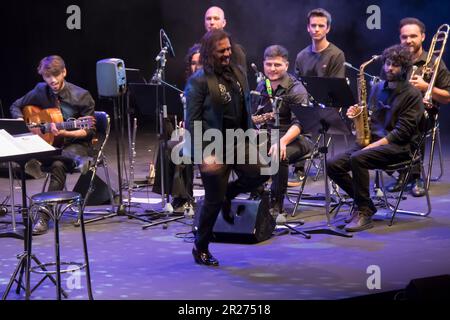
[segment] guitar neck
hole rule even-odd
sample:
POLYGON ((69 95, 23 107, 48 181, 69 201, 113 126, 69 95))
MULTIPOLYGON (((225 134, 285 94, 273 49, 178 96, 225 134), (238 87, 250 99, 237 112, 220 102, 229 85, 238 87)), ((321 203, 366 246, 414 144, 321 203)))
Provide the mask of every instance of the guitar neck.
MULTIPOLYGON (((54 123, 57 129, 60 130, 64 130, 75 129, 78 127, 76 121, 64 121, 66 122, 62 122, 54 123)), ((43 126, 45 126, 45 133, 51 132, 50 131, 50 129, 51 123, 47 123, 43 126)))

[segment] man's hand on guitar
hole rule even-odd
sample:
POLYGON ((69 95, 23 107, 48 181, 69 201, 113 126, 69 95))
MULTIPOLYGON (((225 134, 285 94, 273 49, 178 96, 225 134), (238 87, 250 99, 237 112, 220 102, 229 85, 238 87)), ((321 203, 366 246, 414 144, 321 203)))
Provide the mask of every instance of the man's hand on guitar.
POLYGON ((40 127, 29 127, 30 132, 32 132, 34 134, 41 136, 43 136, 42 132, 40 127))
POLYGON ((87 132, 83 129, 73 130, 66 130, 64 129, 58 130, 55 123, 51 123, 50 126, 50 131, 55 137, 62 136, 60 137, 75 138, 83 138, 87 136, 87 132))

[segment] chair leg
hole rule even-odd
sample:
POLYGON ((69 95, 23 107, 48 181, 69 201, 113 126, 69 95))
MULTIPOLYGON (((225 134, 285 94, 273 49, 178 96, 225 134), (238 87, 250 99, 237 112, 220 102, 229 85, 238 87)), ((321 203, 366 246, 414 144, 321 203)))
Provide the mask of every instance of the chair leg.
POLYGON ((55 249, 56 271, 56 294, 57 300, 61 300, 61 263, 60 258, 59 225, 59 217, 60 219, 59 209, 57 205, 53 205, 52 211, 54 219, 54 231, 55 249))
POLYGON ((296 212, 302 197, 306 183, 313 161, 313 156, 309 159, 305 173, 305 176, 300 187, 298 195, 295 203, 294 208, 291 214, 291 216, 295 216, 295 214, 296 212))
POLYGON ((42 192, 45 192, 47 187, 47 185, 49 182, 50 177, 50 173, 46 173, 46 175, 42 189, 42 192))
MULTIPOLYGON (((392 212, 392 215, 390 221, 389 226, 392 226, 396 213, 416 216, 425 217, 429 215, 432 209, 431 205, 431 201, 429 195, 429 190, 425 187, 425 196, 427 204, 427 211, 425 212, 416 211, 404 210, 399 209, 399 205, 401 200, 403 196, 404 190, 408 181, 412 170, 412 166, 409 166, 404 182, 400 191, 398 195, 396 203, 393 207, 387 203, 392 212)), ((424 167, 422 161, 420 164, 421 169, 422 179, 426 178, 424 167)), ((385 202, 387 199, 385 196, 385 202)))
POLYGON ((86 236, 84 220, 83 215, 82 206, 80 203, 78 206, 80 213, 80 224, 82 236, 84 254, 86 269, 86 278, 88 294, 89 300, 94 300, 93 296, 91 284, 91 280, 90 269, 88 251, 86 236))
POLYGON ((444 167, 442 153, 442 149, 440 137, 440 132, 439 125, 436 121, 436 123, 432 130, 431 137, 431 144, 429 153, 428 172, 426 180, 426 188, 428 189, 431 181, 436 181, 440 179, 443 175, 444 167), (433 169, 435 151, 436 143, 437 143, 438 152, 440 169, 439 175, 436 177, 432 177, 432 167, 433 169))

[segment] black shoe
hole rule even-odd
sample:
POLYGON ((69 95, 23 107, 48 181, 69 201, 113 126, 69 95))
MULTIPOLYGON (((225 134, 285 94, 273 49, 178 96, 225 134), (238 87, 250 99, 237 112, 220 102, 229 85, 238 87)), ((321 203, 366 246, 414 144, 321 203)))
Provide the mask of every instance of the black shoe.
POLYGON ((370 210, 355 210, 357 214, 357 215, 350 223, 345 226, 345 231, 350 232, 357 232, 372 228, 373 227, 372 216, 370 210))
POLYGON ((43 218, 41 217, 35 225, 32 231, 32 234, 35 235, 41 235, 47 233, 49 228, 48 223, 48 219, 43 218))
POLYGON ((412 183, 411 194, 415 197, 421 197, 425 195, 425 190, 424 183, 422 179, 418 178, 419 179, 415 179, 412 183))
POLYGON ((300 186, 303 181, 305 178, 305 173, 303 168, 301 169, 297 169, 293 172, 293 176, 292 178, 288 180, 288 187, 295 187, 300 186))
POLYGON ((231 200, 225 198, 222 205, 222 209, 221 211, 223 219, 229 224, 234 224, 234 215, 232 211, 231 210, 231 200))
POLYGON ((219 266, 219 263, 217 259, 213 257, 209 251, 202 251, 198 250, 194 247, 192 250, 192 254, 196 263, 199 264, 209 266, 219 266))
POLYGON ((189 206, 189 201, 185 199, 181 198, 174 198, 171 204, 173 208, 173 212, 182 213, 186 212, 185 211, 189 206))

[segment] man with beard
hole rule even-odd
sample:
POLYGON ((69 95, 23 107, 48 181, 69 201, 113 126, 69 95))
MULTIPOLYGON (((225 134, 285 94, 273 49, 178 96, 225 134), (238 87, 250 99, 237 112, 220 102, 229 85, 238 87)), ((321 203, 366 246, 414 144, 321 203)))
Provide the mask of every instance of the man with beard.
MULTIPOLYGON (((59 108, 62 114, 64 121, 85 116, 94 116, 94 109, 95 103, 92 97, 88 91, 66 81, 67 72, 64 61, 60 56, 52 55, 42 59, 37 69, 38 72, 42 77, 45 82, 37 84, 35 88, 22 97, 15 101, 10 107, 10 111, 13 118, 23 118, 22 108, 28 105, 34 105, 42 109, 51 108, 59 108)), ((52 123, 51 132, 56 136, 63 137, 64 141, 63 145, 62 156, 55 159, 48 159, 48 161, 42 161, 43 165, 50 166, 51 176, 48 191, 59 191, 64 189, 66 178, 66 173, 71 171, 78 166, 83 174, 88 169, 91 141, 95 132, 93 129, 60 130, 52 123)), ((33 235, 40 235, 48 232, 48 224, 49 218, 47 214, 40 213, 39 218, 33 230, 33 235)))
MULTIPOLYGON (((431 78, 431 74, 425 74, 425 80, 422 76, 422 70, 426 62, 428 53, 423 48, 423 42, 425 39, 425 25, 417 18, 408 17, 401 20, 399 26, 400 40, 402 44, 407 46, 412 54, 412 59, 413 65, 417 67, 415 75, 411 77, 411 73, 407 74, 411 84, 425 94, 428 88, 428 84, 431 78)), ((432 97, 434 106, 432 109, 427 108, 429 115, 429 129, 434 125, 434 115, 440 106, 450 103, 450 74, 443 60, 441 61, 438 69, 435 83, 432 92, 432 97)), ((416 197, 424 196, 425 192, 424 182, 420 177, 420 170, 419 166, 415 166, 412 171, 410 178, 412 182, 411 187, 411 194, 416 197)), ((389 192, 399 192, 405 178, 406 172, 401 172, 396 182, 392 185, 387 187, 389 192)), ((425 146, 423 146, 422 156, 424 156, 425 146)))
MULTIPOLYGON (((230 37, 224 30, 211 30, 204 35, 201 41, 201 48, 200 55, 203 68, 189 78, 185 91, 187 110, 186 128, 192 137, 191 152, 191 158, 197 158, 194 150, 200 150, 202 162, 199 167, 205 191, 204 201, 200 211, 194 247, 192 251, 195 262, 202 265, 215 266, 219 264, 209 251, 209 244, 213 235, 213 227, 221 208, 224 219, 230 224, 234 224, 234 216, 230 213, 231 200, 239 194, 250 191, 267 180, 269 176, 261 176, 261 165, 245 163, 237 164, 236 159, 230 164, 217 154, 220 150, 203 155, 208 143, 202 140, 203 134, 207 129, 217 129, 225 138, 227 129, 241 129, 245 130, 253 128, 249 99, 249 91, 246 77, 240 66, 232 62, 232 42, 230 37), (232 169, 236 172, 238 179, 230 183, 227 182, 232 169), (196 145, 197 140, 202 144, 196 145), (202 134, 201 138, 195 135, 202 134)), ((237 149, 244 146, 236 144, 233 137, 229 142, 224 138, 226 147, 222 155, 231 152, 237 156, 237 149)), ((248 153, 245 158, 248 159, 248 153)))
MULTIPOLYGON (((354 208, 352 220, 344 228, 349 232, 357 232, 373 227, 371 216, 377 211, 370 197, 369 188, 369 169, 383 168, 387 165, 407 160, 420 138, 419 124, 422 120, 424 108, 420 92, 407 81, 407 72, 411 65, 411 54, 408 48, 401 45, 395 45, 384 50, 382 57, 383 66, 382 73, 384 80, 374 86, 368 101, 368 107, 371 112, 370 122, 371 134, 370 144, 362 149, 359 145, 329 160, 327 167, 330 178, 342 188, 354 201, 354 208), (349 175, 348 171, 352 171, 352 176, 349 175)), ((347 111, 347 116, 354 116, 359 110, 358 105, 353 105, 347 111)))
MULTIPOLYGON (((256 123, 258 118, 269 115, 269 120, 261 125, 261 129, 273 130, 275 126, 275 120, 272 113, 272 105, 269 96, 278 97, 283 99, 279 110, 280 130, 279 134, 280 138, 280 166, 278 172, 272 177, 271 194, 271 205, 272 215, 277 217, 277 223, 286 223, 286 214, 283 208, 284 195, 286 191, 288 179, 288 170, 289 164, 295 163, 298 159, 311 152, 313 145, 309 137, 300 134, 302 130, 301 124, 292 112, 291 108, 295 107, 299 108, 301 104, 308 104, 308 95, 304 87, 301 82, 295 79, 295 77, 287 72, 289 66, 287 49, 279 45, 273 45, 266 48, 264 52, 264 73, 267 80, 260 82, 255 90, 264 94, 258 99, 253 99, 254 118, 256 123)), ((273 144, 269 151, 269 155, 278 153, 277 144, 273 144)))

